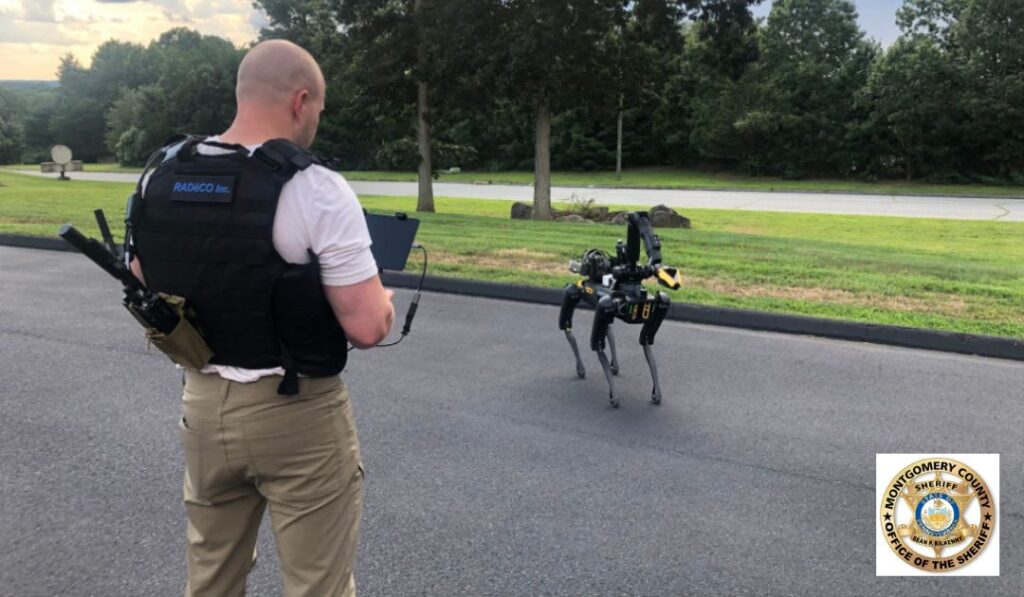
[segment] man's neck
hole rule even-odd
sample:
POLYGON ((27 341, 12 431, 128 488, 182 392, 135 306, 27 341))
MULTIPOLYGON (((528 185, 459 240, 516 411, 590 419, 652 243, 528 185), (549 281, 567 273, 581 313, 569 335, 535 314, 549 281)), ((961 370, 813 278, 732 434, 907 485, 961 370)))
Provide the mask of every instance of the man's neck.
POLYGON ((248 146, 260 145, 269 140, 277 138, 289 138, 288 132, 268 121, 251 116, 245 119, 237 118, 228 129, 219 135, 220 141, 224 143, 248 146))

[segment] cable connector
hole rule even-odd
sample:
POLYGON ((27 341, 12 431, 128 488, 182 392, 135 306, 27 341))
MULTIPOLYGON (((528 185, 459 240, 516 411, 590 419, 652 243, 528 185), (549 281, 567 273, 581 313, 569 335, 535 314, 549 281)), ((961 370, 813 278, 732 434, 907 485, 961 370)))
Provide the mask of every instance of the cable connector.
POLYGON ((418 307, 418 303, 420 299, 420 293, 417 292, 410 305, 406 315, 404 325, 401 331, 401 335, 404 336, 410 332, 412 322, 416 313, 418 307))

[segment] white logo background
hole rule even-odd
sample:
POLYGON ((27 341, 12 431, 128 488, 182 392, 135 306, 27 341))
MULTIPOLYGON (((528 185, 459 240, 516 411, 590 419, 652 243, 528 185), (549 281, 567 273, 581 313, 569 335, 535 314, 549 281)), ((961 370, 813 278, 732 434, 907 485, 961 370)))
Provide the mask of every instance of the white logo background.
MULTIPOLYGON (((999 454, 923 454, 876 454, 876 489, 874 499, 876 546, 876 576, 999 576, 999 543, 1002 526, 1002 513, 999 502, 999 454), (888 546, 881 526, 880 509, 883 493, 891 480, 909 465, 917 461, 931 458, 949 458, 959 461, 976 471, 986 483, 994 499, 996 524, 992 538, 987 546, 974 562, 953 570, 942 572, 930 572, 922 571, 902 561, 888 546)), ((900 524, 906 524, 913 519, 913 513, 902 499, 897 510, 897 518, 900 524)), ((961 515, 970 524, 976 524, 979 517, 979 508, 975 499, 961 515)), ((913 545, 915 550, 926 556, 929 552, 922 546, 913 545)), ((948 555, 954 550, 947 550, 948 555)))

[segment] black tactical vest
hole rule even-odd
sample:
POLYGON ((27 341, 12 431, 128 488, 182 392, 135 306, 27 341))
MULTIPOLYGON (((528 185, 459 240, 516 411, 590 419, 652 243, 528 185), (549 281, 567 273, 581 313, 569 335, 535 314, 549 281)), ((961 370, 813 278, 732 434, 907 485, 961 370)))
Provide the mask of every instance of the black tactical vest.
POLYGON ((214 355, 210 363, 253 369, 284 367, 288 373, 280 393, 297 392, 296 373, 311 376, 337 375, 346 365, 347 339, 324 295, 315 254, 308 265, 287 264, 273 246, 272 234, 278 200, 284 184, 297 172, 319 162, 311 154, 282 138, 265 143, 250 156, 244 147, 210 143, 230 151, 220 155, 199 154, 200 139, 189 138, 151 174, 141 202, 132 218, 135 247, 148 286, 156 291, 185 297, 214 355))

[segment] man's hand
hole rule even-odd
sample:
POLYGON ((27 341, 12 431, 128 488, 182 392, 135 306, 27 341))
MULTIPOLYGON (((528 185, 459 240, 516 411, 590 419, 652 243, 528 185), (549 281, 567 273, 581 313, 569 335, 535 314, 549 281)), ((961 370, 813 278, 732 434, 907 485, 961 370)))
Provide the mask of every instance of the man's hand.
POLYGON ((373 347, 387 337, 394 322, 393 291, 383 288, 379 276, 374 276, 362 282, 346 286, 324 286, 325 294, 347 338, 355 347, 364 349, 373 347))

